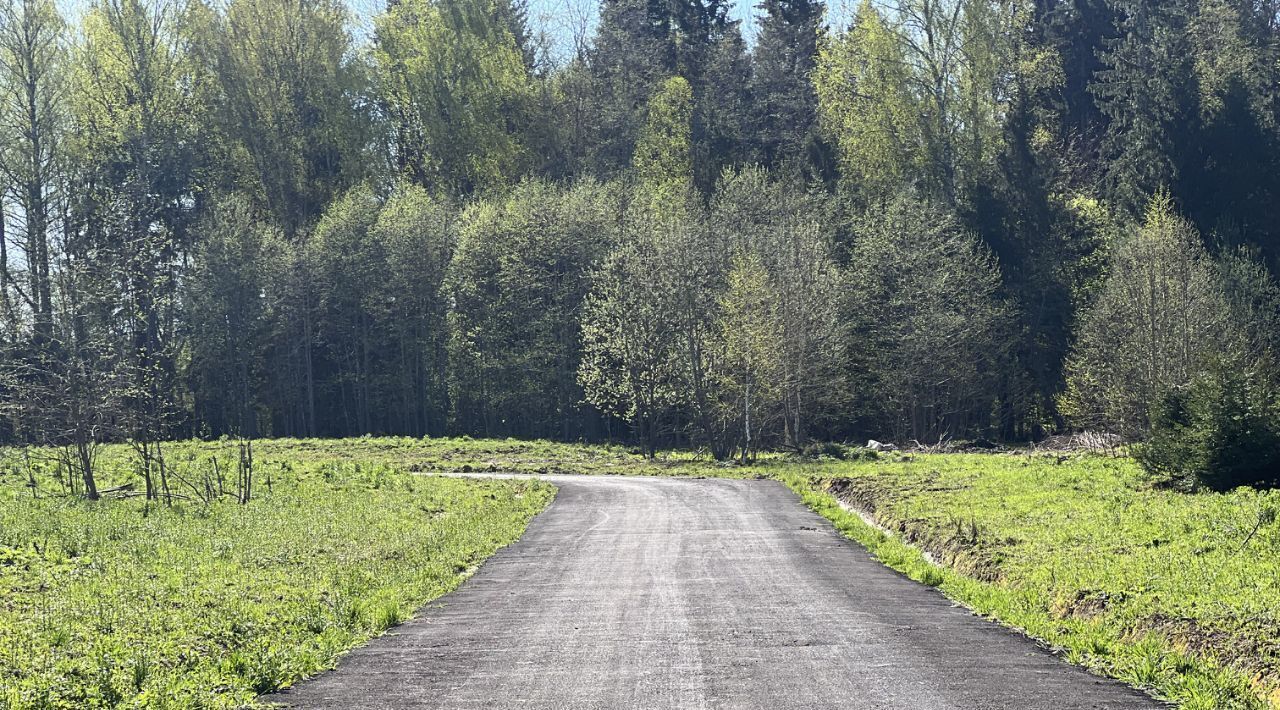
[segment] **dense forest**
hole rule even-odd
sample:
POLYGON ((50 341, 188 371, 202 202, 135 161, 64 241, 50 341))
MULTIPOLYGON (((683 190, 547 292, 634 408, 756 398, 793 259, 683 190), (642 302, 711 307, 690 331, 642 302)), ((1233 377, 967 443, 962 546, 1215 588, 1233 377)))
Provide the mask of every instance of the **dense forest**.
POLYGON ((87 458, 96 441, 220 437, 470 434, 695 446, 724 459, 835 438, 1035 440, 1060 431, 1092 429, 1155 442, 1146 459, 1154 467, 1208 469, 1250 447, 1280 447, 1273 347, 1280 335, 1280 219, 1280 2, 1263 0, 865 0, 842 26, 831 26, 822 0, 761 0, 750 44, 723 0, 603 0, 595 23, 578 27, 566 57, 529 20, 522 0, 395 0, 362 32, 340 0, 98 0, 72 24, 53 0, 3 0, 0 7, 0 178, 5 207, 0 242, 1 440, 64 447, 87 458))

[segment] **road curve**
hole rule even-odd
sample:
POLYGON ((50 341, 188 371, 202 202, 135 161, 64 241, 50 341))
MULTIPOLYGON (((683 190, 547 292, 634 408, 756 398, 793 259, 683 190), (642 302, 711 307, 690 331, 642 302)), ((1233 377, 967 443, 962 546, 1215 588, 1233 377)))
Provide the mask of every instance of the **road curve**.
POLYGON ((520 541, 492 556, 470 580, 405 624, 344 657, 338 668, 264 700, 300 709, 652 709, 671 708, 995 710, 1139 709, 1165 707, 1141 693, 1064 663, 1025 638, 960 609, 935 590, 915 583, 879 564, 776 482, 647 478, 550 476, 560 491, 554 504, 534 520, 520 541))

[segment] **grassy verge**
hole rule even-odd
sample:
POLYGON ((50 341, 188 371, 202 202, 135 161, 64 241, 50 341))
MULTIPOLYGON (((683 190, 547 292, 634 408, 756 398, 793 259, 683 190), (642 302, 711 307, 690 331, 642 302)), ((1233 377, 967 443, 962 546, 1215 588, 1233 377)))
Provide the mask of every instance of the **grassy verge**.
MULTIPOLYGON (((635 448, 617 445, 610 446, 507 439, 472 439, 468 437, 428 439, 405 437, 366 437, 355 439, 329 440, 276 440, 260 442, 255 446, 260 458, 307 463, 356 462, 389 466, 411 472, 504 472, 515 473, 723 477, 740 478, 762 475, 763 469, 715 463, 693 452, 679 451, 663 452, 654 460, 645 459, 635 448)), ((217 444, 186 444, 196 450, 217 444)))
MULTIPOLYGON (((61 495, 52 470, 40 477, 35 492, 13 461, 0 461, 0 707, 17 709, 117 707, 214 708, 242 707, 265 693, 332 665, 341 653, 407 618, 419 606, 454 589, 480 561, 517 537, 554 494, 552 486, 534 481, 476 481, 420 477, 392 465, 333 456, 285 443, 262 447, 255 500, 242 506, 228 500, 207 505, 181 500, 170 509, 135 498, 105 500, 92 504, 61 495)), ((194 480, 212 456, 234 457, 225 444, 175 444, 166 451, 175 472, 194 480)), ((111 446, 101 461, 106 485, 118 485, 131 479, 128 449, 111 446)))
POLYGON ((783 468, 777 473, 805 502, 890 566, 986 615, 1041 639, 1073 662, 1144 688, 1189 709, 1275 707, 1280 699, 1280 525, 1274 521, 1280 493, 1242 490, 1228 494, 1184 494, 1152 489, 1130 461, 1099 457, 952 455, 895 457, 891 460, 783 468), (890 536, 840 505, 840 501, 871 514, 890 536))

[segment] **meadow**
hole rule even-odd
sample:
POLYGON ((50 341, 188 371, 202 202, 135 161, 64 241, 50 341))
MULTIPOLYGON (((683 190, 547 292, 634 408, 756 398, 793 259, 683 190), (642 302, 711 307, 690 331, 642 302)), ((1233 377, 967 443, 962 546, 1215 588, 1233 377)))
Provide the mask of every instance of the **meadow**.
MULTIPOLYGON (((420 606, 454 589, 486 557, 519 537, 529 520, 555 495, 551 485, 529 481, 477 481, 418 476, 388 465, 327 457, 304 446, 266 445, 260 453, 254 497, 244 506, 227 497, 206 505, 187 495, 168 506, 123 492, 92 504, 63 494, 52 469, 41 474, 34 489, 20 461, 10 456, 0 467, 0 707, 12 709, 138 707, 171 708, 230 708, 250 705, 256 696, 333 665, 340 653, 408 618, 420 606)), ((191 479, 215 458, 237 455, 228 443, 170 444, 166 453, 175 474, 191 479)), ((100 467, 108 487, 135 484, 130 448, 115 445, 103 451, 100 467)))
POLYGON ((1185 709, 1280 707, 1280 491, 1237 490, 1229 493, 1182 493, 1155 486, 1130 459, 1098 455, 964 454, 942 455, 895 454, 872 461, 834 462, 787 468, 779 475, 806 501, 887 564, 986 615, 1036 637, 1074 663, 1148 689, 1185 709))
MULTIPOLYGON (((341 653, 409 617, 414 610, 454 588, 489 554, 513 541, 555 494, 552 485, 528 480, 471 480, 428 474, 497 472, 776 478, 888 565, 982 614, 1039 638, 1067 660, 1143 687, 1188 709, 1276 707, 1280 702, 1280 491, 1187 494, 1155 486, 1129 458, 1080 453, 862 454, 855 460, 767 455, 751 466, 719 464, 691 452, 668 452, 651 461, 629 447, 508 440, 381 438, 256 441, 256 493, 247 505, 226 497, 206 505, 191 492, 168 506, 141 498, 132 448, 106 446, 100 461, 104 489, 133 485, 91 505, 69 494, 55 466, 36 460, 34 489, 27 460, 10 451, 0 459, 0 707, 242 707, 264 693, 333 665, 341 653)), ((166 444, 165 455, 178 479, 191 482, 236 455, 232 441, 166 444)))

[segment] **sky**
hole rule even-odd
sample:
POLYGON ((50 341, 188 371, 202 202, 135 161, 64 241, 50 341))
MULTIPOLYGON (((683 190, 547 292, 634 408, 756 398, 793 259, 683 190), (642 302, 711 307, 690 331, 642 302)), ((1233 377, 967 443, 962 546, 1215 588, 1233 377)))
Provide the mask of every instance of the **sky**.
MULTIPOLYGON (((530 25, 535 32, 544 31, 551 37, 557 48, 557 55, 566 56, 571 52, 575 27, 593 27, 598 10, 599 0, 528 0, 530 25)), ((370 31, 372 18, 386 7, 386 0, 346 0, 358 25, 366 32, 370 31)), ((752 42, 755 31, 753 17, 756 12, 755 6, 760 0, 732 0, 732 18, 742 21, 742 30, 748 42, 752 42)), ((856 0, 828 0, 829 19, 845 16, 856 0)), ((90 4, 90 0, 58 0, 69 18, 75 18, 81 9, 90 4)))

